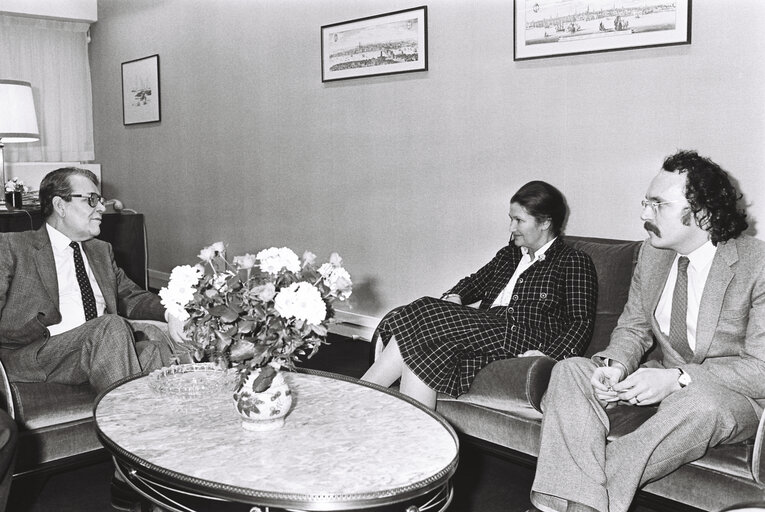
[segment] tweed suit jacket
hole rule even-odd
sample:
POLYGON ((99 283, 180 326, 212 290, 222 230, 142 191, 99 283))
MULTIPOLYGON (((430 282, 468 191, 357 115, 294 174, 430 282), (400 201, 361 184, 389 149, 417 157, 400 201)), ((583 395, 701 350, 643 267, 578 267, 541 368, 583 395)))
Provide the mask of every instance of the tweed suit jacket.
POLYGON ((745 235, 718 245, 701 299, 697 329, 696 349, 691 360, 686 361, 661 332, 654 314, 676 254, 670 250, 656 249, 647 241, 643 244, 632 280, 628 301, 613 333, 608 347, 592 358, 609 358, 624 364, 630 374, 637 369, 644 355, 656 341, 660 346, 663 356, 662 361, 649 361, 646 366, 673 368, 680 367, 689 374, 694 382, 709 381, 724 386, 749 398, 759 415, 765 400, 765 242, 745 235))
MULTIPOLYGON (((542 344, 535 347, 557 360, 581 354, 591 340, 597 300, 597 274, 593 263, 588 255, 565 244, 562 237, 558 237, 544 254, 544 260, 536 262, 523 272, 515 285, 511 302, 505 312, 513 326, 509 335, 512 339, 525 340, 538 340, 542 344)), ((488 310, 509 282, 523 255, 520 249, 512 243, 502 248, 492 260, 475 273, 463 279, 447 292, 460 294, 463 304, 470 304, 480 301, 479 309, 488 310)))
MULTIPOLYGON (((0 234, 0 357, 5 357, 9 351, 14 351, 14 359, 25 361, 34 366, 36 353, 51 336, 47 327, 60 322, 58 282, 51 243, 45 226, 35 231, 0 234)), ((104 297, 106 305, 105 312, 133 319, 164 320, 164 308, 156 295, 141 288, 130 280, 115 263, 111 245, 98 239, 92 239, 81 243, 88 261, 104 297)))

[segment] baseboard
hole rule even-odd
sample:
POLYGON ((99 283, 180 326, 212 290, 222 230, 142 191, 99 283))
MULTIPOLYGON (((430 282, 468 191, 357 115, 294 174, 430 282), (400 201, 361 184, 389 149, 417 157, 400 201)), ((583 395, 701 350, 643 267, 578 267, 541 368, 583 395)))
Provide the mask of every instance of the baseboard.
POLYGON ((158 290, 167 285, 169 281, 170 274, 165 272, 161 272, 153 269, 148 269, 148 287, 152 289, 156 289, 158 290))
MULTIPOLYGON (((334 320, 330 326, 330 332, 355 339, 370 340, 378 323, 380 318, 348 311, 337 308, 334 320)), ((169 281, 170 274, 152 269, 148 269, 148 285, 150 289, 158 290, 166 286, 169 281)))

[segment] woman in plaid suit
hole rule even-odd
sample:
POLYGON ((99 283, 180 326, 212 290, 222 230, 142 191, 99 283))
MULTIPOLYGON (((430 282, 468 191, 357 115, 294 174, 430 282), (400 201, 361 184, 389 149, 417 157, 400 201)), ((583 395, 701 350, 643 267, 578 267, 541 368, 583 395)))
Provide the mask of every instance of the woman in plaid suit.
POLYGON ((424 297, 391 312, 383 318, 378 330, 386 347, 361 379, 387 387, 401 378, 400 391, 434 408, 438 392, 457 397, 466 392, 478 371, 494 360, 544 354, 559 360, 581 354, 591 340, 597 299, 597 280, 595 268, 589 256, 566 245, 560 235, 567 211, 563 196, 556 188, 542 181, 532 181, 521 187, 510 200, 511 243, 499 251, 491 261, 475 273, 463 279, 440 298, 424 297), (478 308, 466 306, 480 301, 478 308))

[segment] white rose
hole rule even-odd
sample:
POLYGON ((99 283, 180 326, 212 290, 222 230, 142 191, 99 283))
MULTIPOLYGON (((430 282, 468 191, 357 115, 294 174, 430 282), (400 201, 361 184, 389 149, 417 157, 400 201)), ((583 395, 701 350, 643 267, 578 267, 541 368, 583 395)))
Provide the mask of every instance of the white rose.
POLYGON ((338 253, 335 252, 331 254, 329 262, 334 266, 339 267, 342 265, 342 259, 338 253))
POLYGON ((275 297, 276 293, 275 285, 270 282, 266 283, 266 284, 254 287, 251 292, 251 293, 263 302, 269 302, 275 297))
POLYGON ((334 267, 330 264, 324 264, 322 270, 325 266, 329 266, 328 272, 320 272, 326 285, 329 287, 331 294, 342 300, 346 300, 352 294, 352 283, 350 275, 343 267, 334 267))
POLYGON ((169 314, 181 321, 187 320, 190 316, 183 305, 181 304, 169 293, 167 288, 162 288, 159 293, 161 299, 161 303, 169 314))
POLYGON ((314 265, 317 257, 316 254, 313 253, 309 251, 305 251, 303 255, 303 266, 306 267, 304 266, 314 265))
POLYGON ((200 278, 203 276, 204 272, 203 268, 199 265, 192 266, 186 265, 180 265, 182 266, 177 266, 171 271, 170 280, 169 282, 177 285, 188 286, 196 285, 200 278))
POLYGON ((209 247, 223 257, 224 253, 225 255, 225 246, 223 242, 219 241, 220 242, 216 242, 209 247))
POLYGON ((287 287, 282 289, 275 297, 275 309, 283 318, 295 318, 299 320, 303 320, 312 325, 318 325, 326 319, 326 306, 318 289, 310 283, 304 282, 294 283, 287 287))
POLYGON ((318 271, 323 278, 328 278, 331 274, 334 267, 331 263, 326 263, 322 264, 318 271))
POLYGON ((167 287, 163 287, 159 293, 162 303, 169 312, 181 320, 186 320, 189 316, 185 309, 186 304, 192 301, 199 280, 203 275, 202 269, 197 266, 182 265, 174 268, 171 272, 170 278, 167 287))
POLYGON ((233 262, 238 268, 243 270, 250 269, 254 267, 256 263, 256 256, 248 253, 244 255, 234 257, 233 262))
POLYGON ((215 256, 215 250, 210 246, 202 249, 198 255, 199 259, 207 262, 211 261, 215 256))
POLYGON ((225 292, 227 288, 226 284, 228 279, 230 275, 229 273, 216 273, 213 277, 212 284, 213 288, 215 288, 218 292, 223 293, 225 292))
POLYGON ((270 248, 259 252, 256 257, 260 262, 260 269, 265 272, 272 274, 277 274, 283 269, 292 272, 298 272, 301 268, 298 256, 289 248, 283 247, 281 248, 270 248))

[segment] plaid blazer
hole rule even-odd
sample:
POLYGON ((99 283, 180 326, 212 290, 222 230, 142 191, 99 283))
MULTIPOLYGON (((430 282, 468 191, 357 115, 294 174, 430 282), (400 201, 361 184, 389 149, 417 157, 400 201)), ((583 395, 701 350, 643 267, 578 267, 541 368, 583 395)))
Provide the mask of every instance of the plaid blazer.
MULTIPOLYGON (((544 260, 536 262, 521 274, 515 286, 511 302, 505 309, 505 314, 512 327, 508 330, 506 343, 518 346, 531 346, 558 360, 582 354, 590 342, 594 326, 598 287, 596 270, 590 256, 565 244, 562 238, 558 237, 546 252, 544 260)), ((488 310, 507 285, 522 257, 522 251, 512 243, 501 249, 492 260, 475 273, 463 279, 447 292, 461 295, 463 304, 471 304, 480 301, 479 309, 488 310)))

